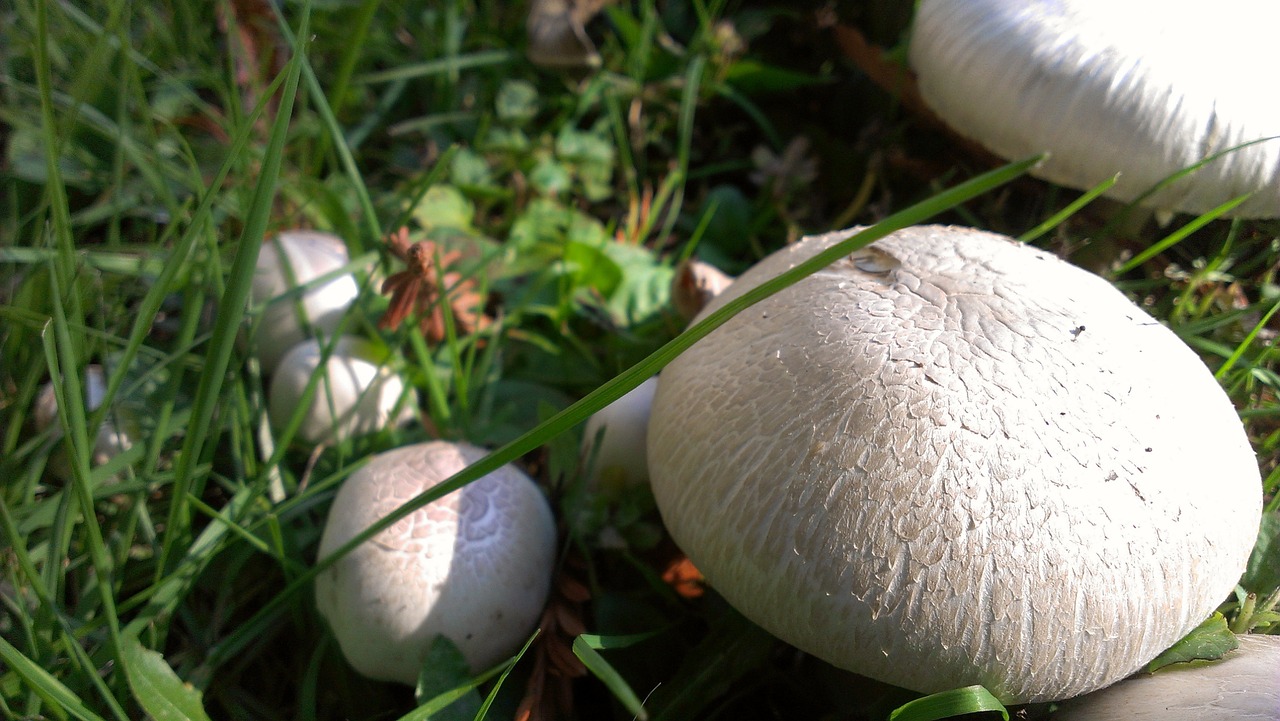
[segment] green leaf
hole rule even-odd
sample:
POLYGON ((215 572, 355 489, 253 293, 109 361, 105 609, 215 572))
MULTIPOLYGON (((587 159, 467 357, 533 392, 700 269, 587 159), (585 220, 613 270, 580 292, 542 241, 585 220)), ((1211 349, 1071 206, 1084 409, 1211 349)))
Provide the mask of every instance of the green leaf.
POLYGON ((1229 651, 1238 648, 1238 642, 1234 633, 1229 630, 1225 617, 1216 611, 1211 617, 1194 629, 1186 636, 1147 664, 1145 671, 1151 673, 1171 664, 1188 662, 1196 660, 1217 660, 1229 651))
POLYGON ((414 696, 421 702, 429 698, 433 704, 444 703, 429 717, 437 721, 467 721, 475 716, 481 705, 481 699, 473 689, 470 668, 463 654, 451 640, 444 636, 437 635, 430 646, 420 669, 414 696))
POLYGON ((438 184, 429 188, 414 208, 412 214, 416 222, 425 230, 437 228, 449 228, 471 233, 474 214, 474 205, 456 188, 448 185, 438 184))
POLYGON ((1257 539, 1247 565, 1246 571, 1239 584, 1247 590, 1261 597, 1268 595, 1280 587, 1280 511, 1263 514, 1257 539))
POLYGON ((603 250, 600 246, 571 241, 565 245, 564 260, 569 268, 576 288, 592 288, 604 298, 609 298, 623 279, 623 272, 619 267, 603 250))
POLYGON ((606 306, 615 323, 624 327, 631 327, 639 324, 659 313, 669 305, 671 282, 675 271, 656 257, 651 250, 643 246, 624 244, 611 241, 603 246, 604 251, 621 270, 621 280, 607 300, 606 306))
POLYGON ((529 180, 532 186, 545 196, 556 196, 565 192, 571 187, 572 177, 568 169, 563 165, 550 157, 544 156, 538 160, 536 164, 529 174, 529 180))
POLYGON ((533 118, 538 113, 538 93, 536 88, 533 84, 523 80, 505 80, 499 89, 495 103, 497 115, 502 121, 515 125, 522 125, 533 118))
POLYGON ((453 157, 450 169, 450 179, 459 186, 482 188, 493 185, 491 172, 483 156, 468 148, 461 148, 453 157))
POLYGON ((1009 720, 1009 713, 1000 701, 984 687, 979 684, 932 694, 909 702, 894 710, 889 717, 889 721, 934 721, 967 714, 986 712, 999 713, 1005 721, 1009 720))
POLYGON ((201 692, 179 678, 159 652, 145 648, 135 635, 129 634, 122 639, 121 652, 124 658, 128 684, 140 707, 155 721, 197 721, 209 718, 204 711, 201 692))

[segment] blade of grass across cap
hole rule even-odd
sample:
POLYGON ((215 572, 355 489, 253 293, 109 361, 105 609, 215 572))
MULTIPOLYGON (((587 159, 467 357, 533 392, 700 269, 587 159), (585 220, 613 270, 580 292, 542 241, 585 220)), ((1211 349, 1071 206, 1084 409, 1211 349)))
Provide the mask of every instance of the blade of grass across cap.
POLYGON ((1006 708, 982 685, 974 685, 933 694, 914 700, 894 710, 889 717, 889 721, 932 721, 981 712, 995 712, 1000 714, 1005 721, 1009 721, 1010 716, 1006 708))
MULTIPOLYGON (((193 404, 192 417, 175 469, 171 506, 156 572, 158 581, 166 572, 173 551, 189 533, 190 517, 188 494, 197 489, 193 472, 204 450, 206 441, 216 441, 217 434, 213 429, 218 402, 238 331, 246 310, 256 263, 270 216, 283 156, 306 47, 296 49, 282 72, 286 77, 249 209, 215 320, 214 328, 193 404)), ((305 2, 302 11, 300 37, 308 37, 310 2, 305 2)))
MULTIPOLYGON (((268 619, 279 613, 286 600, 310 584, 315 577, 362 543, 425 505, 482 477, 534 450, 555 436, 575 426, 645 381, 686 349, 745 308, 817 271, 834 261, 895 231, 924 221, 1020 176, 1043 159, 1041 154, 994 169, 922 201, 856 233, 773 279, 745 293, 683 332, 641 361, 550 418, 444 481, 412 498, 316 563, 306 574, 294 580, 237 630, 247 637, 262 631, 268 619)), ((214 667, 231 658, 230 648, 225 641, 209 649, 206 661, 214 667)))

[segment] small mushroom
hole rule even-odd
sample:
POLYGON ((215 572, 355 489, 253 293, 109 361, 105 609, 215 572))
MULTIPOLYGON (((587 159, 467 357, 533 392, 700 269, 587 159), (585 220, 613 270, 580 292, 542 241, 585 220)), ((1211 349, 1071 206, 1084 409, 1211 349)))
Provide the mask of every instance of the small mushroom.
POLYGON ((251 293, 253 304, 267 303, 255 337, 255 350, 265 372, 271 374, 287 351, 308 336, 307 329, 331 335, 346 311, 358 296, 358 288, 353 275, 343 274, 308 288, 298 296, 284 294, 345 266, 350 260, 346 247, 340 238, 329 233, 292 229, 279 234, 263 246, 258 257, 251 293))
POLYGON ((671 294, 672 302, 678 313, 687 320, 697 315, 714 297, 722 292, 733 282, 733 278, 709 263, 695 259, 682 261, 677 268, 671 284, 671 294))
POLYGON ((1280 636, 1248 635, 1238 637, 1239 647, 1218 661, 1182 663, 1166 667, 1152 674, 1142 674, 1099 691, 1066 702, 1052 717, 1056 721, 1235 721, 1241 719, 1260 721, 1280 721, 1280 636))
POLYGON ((584 463, 589 463, 590 480, 598 485, 610 488, 621 488, 648 483, 648 467, 646 453, 648 425, 652 400, 657 387, 657 376, 648 379, 614 402, 592 416, 586 423, 581 454, 584 463))
MULTIPOLYGON (((1274 86, 1274 31, 1280 24, 1280 4, 1267 0, 1230 0, 1207 7, 1192 3, 1112 2, 1093 0, 925 0, 919 6, 911 36, 910 59, 926 104, 954 129, 1007 159, 1048 151, 1052 156, 1031 174, 1072 188, 1087 189, 1121 173, 1109 196, 1130 202, 1172 174, 1237 145, 1280 135, 1280 95, 1262 89, 1274 86), (1210 39, 1222 39, 1223 46, 1209 49, 1210 39)), ((1155 209, 1202 213, 1236 196, 1257 191, 1231 214, 1241 217, 1280 217, 1280 140, 1269 140, 1240 149, 1216 160, 1143 201, 1155 209)))
MULTIPOLYGON (((719 592, 743 614, 787 642, 842 668, 923 693, 982 683, 1005 703, 1059 700, 1103 687, 1132 673, 1196 626, 1228 595, 1245 567, 1259 526, 1261 499, 1258 465, 1233 406, 1199 358, 1169 331, 1101 279, 1044 252, 994 234, 962 228, 931 226, 901 230, 744 310, 675 359, 661 374, 649 425, 648 456, 654 498, 674 540, 719 592)), ((846 231, 802 239, 762 260, 713 301, 705 314, 849 235, 846 231)))
MULTIPOLYGON (((330 624, 346 659, 359 672, 369 678, 415 684, 425 655, 437 635, 445 636, 457 646, 475 673, 490 667, 515 651, 534 629, 548 595, 555 557, 556 529, 550 508, 539 488, 523 473, 510 464, 419 509, 353 550, 315 579, 318 611, 330 624)), ((378 454, 344 483, 331 508, 318 553, 321 559, 400 505, 486 455, 483 450, 467 444, 433 441, 378 454)))
MULTIPOLYGON (((407 391, 403 379, 384 364, 372 343, 356 337, 344 336, 335 340, 333 350, 324 366, 325 377, 321 378, 297 434, 298 439, 314 446, 339 441, 408 422, 414 415, 413 391, 407 391), (401 401, 407 392, 410 398, 401 401)), ((298 344, 282 357, 270 383, 267 413, 276 429, 283 428, 295 412, 311 377, 321 368, 322 348, 319 339, 308 339, 298 344)))
MULTIPOLYGON (((92 467, 105 464, 117 455, 131 449, 133 442, 129 429, 118 427, 118 423, 127 422, 127 417, 119 414, 109 414, 103 421, 94 440, 91 462, 92 467)), ((43 430, 57 426, 58 406, 53 383, 44 384, 38 394, 35 403, 34 419, 37 428, 43 430)), ((84 377, 85 410, 90 413, 100 407, 106 392, 106 381, 103 366, 95 364, 86 367, 84 377)), ((70 466, 64 452, 60 450, 49 459, 49 470, 53 475, 63 480, 69 479, 72 475, 70 466)), ((55 435, 61 437, 61 429, 55 429, 55 435)))

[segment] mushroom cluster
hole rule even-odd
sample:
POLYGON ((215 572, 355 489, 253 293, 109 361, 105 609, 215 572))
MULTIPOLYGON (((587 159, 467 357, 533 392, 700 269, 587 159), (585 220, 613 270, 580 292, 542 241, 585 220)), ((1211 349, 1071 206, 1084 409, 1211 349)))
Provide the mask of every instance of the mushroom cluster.
MULTIPOLYGON (((901 230, 743 311, 673 361, 660 375, 648 436, 649 475, 662 517, 675 541, 730 603, 773 634, 837 666, 924 693, 981 683, 1006 703, 1069 698, 1108 685, 1133 672, 1201 622, 1234 587, 1253 546, 1262 507, 1258 466, 1234 408, 1199 358, 1174 335, 1103 280, 1045 253, 992 233, 929 225, 901 230)), ((808 237, 767 257, 711 302, 704 314, 847 236, 849 231, 808 237)))
POLYGON ((1031 173, 1056 183, 1085 190, 1121 173, 1108 196, 1132 202, 1167 177, 1236 146, 1254 143, 1221 156, 1142 201, 1155 209, 1203 213, 1242 194, 1254 195, 1230 213, 1240 217, 1280 217, 1280 95, 1261 89, 1274 86, 1274 31, 1280 24, 1280 4, 1267 0, 1225 0, 1208 9, 1198 4, 1135 0, 926 0, 919 5, 911 35, 910 58, 924 102, 954 129, 1004 158, 1019 158, 1049 150, 1050 158, 1031 173), (1204 51, 1207 38, 1230 38, 1229 47, 1204 51))
POLYGON ((412 420, 414 392, 386 364, 388 354, 378 354, 369 342, 353 337, 332 337, 345 313, 359 294, 354 276, 339 271, 351 261, 340 237, 324 232, 293 230, 282 232, 262 247, 251 288, 254 302, 266 304, 253 345, 265 372, 272 376, 269 393, 268 415, 275 426, 282 427, 291 419, 313 374, 322 369, 325 375, 305 414, 297 438, 313 446, 334 442, 412 420), (333 346, 328 357, 322 351, 330 342, 333 346))
MULTIPOLYGON (((317 608, 332 628, 345 657, 356 670, 370 678, 415 684, 426 654, 437 634, 447 637, 458 647, 474 672, 485 670, 516 650, 532 631, 548 595, 555 554, 555 525, 548 502, 533 482, 514 466, 506 466, 413 512, 346 555, 316 578, 317 608)), ((318 553, 323 558, 402 504, 486 455, 483 450, 466 444, 435 441, 400 448, 377 455, 345 482, 330 510, 318 553)))

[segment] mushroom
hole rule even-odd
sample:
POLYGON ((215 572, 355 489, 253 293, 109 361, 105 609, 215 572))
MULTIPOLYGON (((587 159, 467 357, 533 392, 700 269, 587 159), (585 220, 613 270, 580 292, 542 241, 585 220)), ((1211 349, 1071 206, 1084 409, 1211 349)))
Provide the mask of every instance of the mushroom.
MULTIPOLYGON (((1098 277, 1003 236, 964 228, 929 226, 901 230, 741 312, 674 360, 661 374, 649 426, 648 453, 652 489, 671 536, 716 589, 738 610, 776 636, 837 666, 923 693, 982 683, 1007 704, 1077 696, 1124 678, 1195 627, 1229 594, 1246 565, 1262 512, 1257 461, 1232 405, 1198 357, 1174 335, 1098 277)), ((846 231, 804 238, 762 260, 707 306, 705 314, 849 235, 846 231)))
POLYGON ((1280 721, 1280 636, 1246 635, 1238 637, 1239 648, 1218 661, 1182 663, 1166 667, 1152 674, 1140 675, 1096 692, 1066 702, 1052 717, 1055 721, 1231 721, 1239 719, 1253 719, 1257 721, 1280 721))
MULTIPOLYGON (((647 431, 652 401, 657 385, 657 376, 645 381, 624 396, 592 416, 585 426, 581 456, 584 463, 590 463, 589 480, 593 483, 614 489, 649 483, 648 467, 646 455, 647 431), (599 451, 595 450, 596 436, 600 436, 599 451)), ((690 319, 733 282, 733 278, 708 263, 693 258, 680 262, 672 279, 670 290, 673 305, 683 319, 690 319)))
POLYGON ((680 263, 673 278, 670 291, 673 305, 681 316, 687 320, 697 315, 715 296, 719 294, 733 282, 733 278, 709 263, 695 259, 688 259, 680 263))
MULTIPOLYGON (((1121 174, 1108 196, 1130 202, 1172 174, 1237 145, 1280 135, 1280 95, 1261 89, 1274 86, 1274 30, 1280 23, 1280 5, 1270 0, 1229 0, 1211 7, 1154 1, 1110 2, 1103 0, 926 0, 919 5, 911 37, 910 58, 924 101, 951 127, 1003 157, 1015 159, 1048 150, 1051 157, 1031 173, 1046 180, 1082 190, 1121 174), (1205 49, 1206 38, 1229 38, 1229 47, 1205 49)), ((1280 217, 1280 139, 1236 149, 1142 201, 1155 209, 1203 213, 1241 194, 1256 193, 1230 214, 1241 217, 1280 217)))
MULTIPOLYGON (((408 422, 414 415, 413 391, 406 391, 403 379, 388 368, 372 343, 356 337, 344 336, 335 339, 333 351, 324 365, 325 377, 321 378, 296 436, 305 443, 316 445, 338 441, 408 422), (407 393, 411 396, 407 402, 400 399, 407 393)), ((296 345, 281 359, 269 387, 268 414, 276 429, 283 428, 296 411, 309 381, 321 366, 322 348, 319 339, 308 339, 296 345)))
POLYGON ((347 265, 350 259, 343 241, 330 233, 302 230, 292 230, 280 233, 262 248, 258 258, 251 293, 253 304, 267 303, 256 336, 256 353, 265 372, 271 373, 288 350, 308 336, 308 330, 332 334, 346 311, 358 296, 358 288, 353 275, 343 274, 308 288, 298 296, 285 294, 347 265))
MULTIPOLYGON (((555 555, 556 528, 548 502, 532 481, 516 467, 508 465, 417 510, 351 551, 316 578, 317 609, 331 626, 347 661, 360 673, 374 679, 415 684, 426 653, 437 635, 445 636, 457 646, 474 672, 485 670, 516 650, 532 631, 547 600, 555 555)), ((323 558, 405 502, 486 455, 482 449, 466 444, 434 440, 378 454, 344 483, 332 505, 318 554, 323 558)))
POLYGON ((647 434, 651 403, 657 387, 657 376, 648 379, 588 419, 585 427, 581 456, 584 462, 589 464, 589 479, 594 483, 612 488, 621 488, 648 483, 648 467, 646 454, 647 434))
MULTIPOLYGON (((117 455, 131 449, 133 442, 129 430, 116 425, 127 420, 127 415, 114 413, 108 415, 99 426, 90 458, 92 466, 104 465, 117 455)), ((58 406, 53 382, 43 385, 35 400, 34 418, 37 429, 43 430, 53 428, 55 437, 62 437, 61 429, 57 427, 58 406)), ((106 392, 106 382, 103 366, 91 363, 85 370, 84 377, 85 411, 92 412, 100 407, 106 392)), ((72 474, 69 463, 64 453, 60 451, 49 460, 49 470, 55 476, 63 480, 69 479, 72 474)))

